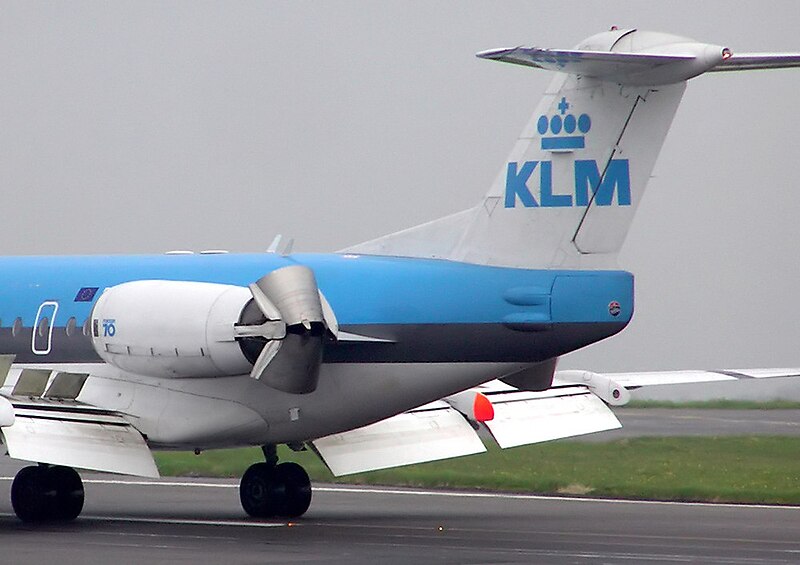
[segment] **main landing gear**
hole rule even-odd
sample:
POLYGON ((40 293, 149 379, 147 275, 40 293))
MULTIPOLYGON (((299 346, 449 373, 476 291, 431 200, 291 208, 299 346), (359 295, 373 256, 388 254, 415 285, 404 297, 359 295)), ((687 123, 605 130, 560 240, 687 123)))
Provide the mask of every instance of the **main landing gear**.
MULTIPOLYGON (((304 514, 310 506, 312 491, 309 477, 304 468, 293 462, 278 463, 277 453, 274 445, 263 446, 266 461, 249 466, 240 483, 240 500, 245 511, 251 516, 261 518, 295 518, 304 514)), ((18 472, 11 486, 11 500, 14 511, 19 519, 28 523, 51 521, 71 521, 78 517, 84 505, 84 488, 81 478, 72 467, 39 464, 26 467, 18 472)))
POLYGON ((84 490, 82 480, 76 471, 70 467, 60 466, 39 465, 25 467, 17 473, 11 487, 11 501, 15 514, 24 522, 63 521, 73 521, 81 512, 84 502, 84 490))
POLYGON ((251 516, 261 518, 295 518, 305 513, 310 505, 312 493, 310 480, 304 468, 293 462, 279 463, 274 444, 262 447, 267 462, 257 463, 249 467, 243 476, 240 485, 240 498, 243 509, 251 516))

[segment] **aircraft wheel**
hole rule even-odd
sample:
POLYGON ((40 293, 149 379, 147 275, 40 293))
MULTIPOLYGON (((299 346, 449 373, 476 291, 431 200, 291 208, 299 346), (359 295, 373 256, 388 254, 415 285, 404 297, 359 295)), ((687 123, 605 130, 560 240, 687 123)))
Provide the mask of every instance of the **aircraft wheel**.
POLYGON ((257 463, 250 466, 244 474, 240 483, 240 499, 243 509, 251 516, 261 518, 272 517, 275 513, 273 508, 275 498, 273 476, 274 467, 265 463, 257 463))
POLYGON ((18 518, 24 522, 31 523, 40 522, 48 518, 55 493, 49 487, 46 475, 48 469, 38 466, 28 466, 18 472, 11 486, 11 500, 14 511, 18 518))
POLYGON ((64 466, 56 466, 46 470, 46 478, 55 492, 55 499, 51 511, 50 519, 62 521, 72 521, 80 515, 84 502, 84 488, 80 476, 73 468, 64 466))
POLYGON ((292 462, 280 463, 275 467, 273 477, 276 493, 275 510, 276 516, 291 518, 299 517, 307 511, 310 505, 312 494, 311 484, 307 473, 299 464, 292 462))

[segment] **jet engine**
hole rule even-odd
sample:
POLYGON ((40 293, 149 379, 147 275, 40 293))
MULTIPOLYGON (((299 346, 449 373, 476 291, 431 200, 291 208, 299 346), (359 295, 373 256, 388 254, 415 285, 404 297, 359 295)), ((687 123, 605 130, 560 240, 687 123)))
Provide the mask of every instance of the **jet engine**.
POLYGON ((232 285, 184 281, 144 280, 125 283, 107 289, 97 301, 92 314, 92 341, 94 349, 103 360, 125 371, 156 377, 211 377, 247 374, 278 390, 300 394, 315 391, 325 342, 336 337, 338 326, 333 311, 318 288, 313 272, 305 266, 294 265, 275 270, 246 288, 232 285))

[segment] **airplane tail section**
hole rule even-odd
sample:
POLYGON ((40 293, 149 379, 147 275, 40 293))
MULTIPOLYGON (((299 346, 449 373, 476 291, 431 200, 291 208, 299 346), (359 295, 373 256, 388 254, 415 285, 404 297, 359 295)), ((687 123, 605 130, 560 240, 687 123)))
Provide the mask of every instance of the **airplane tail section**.
MULTIPOLYGON (((555 77, 481 205, 474 212, 470 224, 451 254, 451 258, 474 263, 537 268, 596 266, 615 256, 623 242, 685 88, 685 81, 655 87, 621 84, 570 72, 555 77)), ((490 52, 484 57, 511 62, 518 62, 515 49, 507 54, 490 52)))
POLYGON ((350 248, 354 252, 445 258, 479 264, 529 268, 593 268, 614 266, 689 78, 711 71, 800 66, 800 55, 733 55, 729 49, 666 34, 633 30, 612 30, 588 38, 571 51, 521 47, 480 52, 478 57, 558 72, 483 201, 473 209, 350 248))

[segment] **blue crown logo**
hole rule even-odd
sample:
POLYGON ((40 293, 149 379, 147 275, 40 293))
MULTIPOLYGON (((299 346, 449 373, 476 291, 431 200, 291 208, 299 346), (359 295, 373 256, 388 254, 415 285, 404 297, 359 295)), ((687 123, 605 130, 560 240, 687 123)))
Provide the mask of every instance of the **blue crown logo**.
POLYGON ((557 107, 560 113, 549 117, 545 115, 540 116, 537 123, 537 129, 541 136, 541 150, 566 150, 583 149, 585 145, 585 135, 591 130, 591 120, 589 115, 584 113, 576 118, 574 114, 566 114, 571 106, 563 96, 557 107), (548 131, 554 135, 545 137, 548 131), (575 136, 576 130, 580 133, 575 136))

